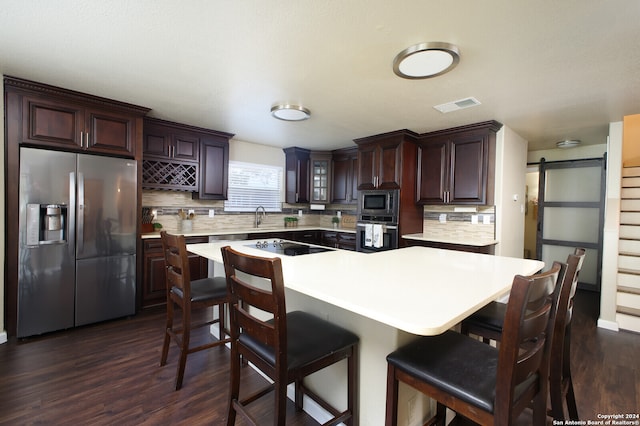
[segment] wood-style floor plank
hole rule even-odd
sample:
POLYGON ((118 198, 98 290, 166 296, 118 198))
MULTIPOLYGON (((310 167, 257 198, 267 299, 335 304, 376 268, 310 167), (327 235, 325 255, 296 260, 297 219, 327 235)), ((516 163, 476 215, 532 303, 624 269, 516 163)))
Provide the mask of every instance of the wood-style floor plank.
MULTIPOLYGON (((222 425, 226 414, 229 352, 225 347, 194 354, 188 359, 183 388, 177 392, 173 390, 178 351, 172 346, 167 366, 159 367, 164 321, 164 309, 145 310, 133 318, 117 320, 22 340, 12 339, 0 347, 0 425, 80 425, 162 425, 167 424, 222 425)), ((572 347, 572 364, 578 408, 582 419, 597 419, 597 414, 634 413, 640 412, 640 335, 626 332, 614 332, 597 328, 598 294, 578 291, 574 316, 572 347)), ((259 401, 253 412, 266 426, 271 424, 272 396, 268 395, 259 401)), ((299 426, 316 425, 315 421, 304 413, 295 411, 292 402, 289 407, 287 425, 299 426)), ((265 380, 250 368, 245 367, 243 381, 254 389, 264 384, 265 380)), ((195 339, 211 339, 205 329, 195 339)), ((517 424, 527 425, 526 413, 517 424)), ((236 425, 243 424, 239 417, 236 425)))

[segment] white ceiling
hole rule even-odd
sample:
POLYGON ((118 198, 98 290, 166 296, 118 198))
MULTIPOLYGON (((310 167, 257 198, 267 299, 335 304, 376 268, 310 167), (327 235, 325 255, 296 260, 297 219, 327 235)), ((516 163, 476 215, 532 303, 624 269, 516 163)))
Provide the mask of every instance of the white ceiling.
POLYGON ((0 0, 0 72, 152 108, 151 116, 234 133, 236 139, 270 145, 331 149, 352 145, 353 139, 405 128, 420 133, 492 119, 500 121, 529 141, 529 150, 553 148, 556 141, 575 137, 587 144, 605 144, 609 122, 621 121, 623 116, 640 113, 640 0, 403 0, 399 1, 379 0, 104 0, 100 1, 72 0, 0 0), (392 62, 397 52, 425 40, 455 43, 461 51, 461 63, 450 73, 430 80, 403 80, 392 72, 392 62), (279 101, 298 102, 310 109, 313 117, 303 122, 283 122, 270 116, 270 106, 279 101), (432 107, 471 96, 479 99, 481 105, 444 115, 432 107))

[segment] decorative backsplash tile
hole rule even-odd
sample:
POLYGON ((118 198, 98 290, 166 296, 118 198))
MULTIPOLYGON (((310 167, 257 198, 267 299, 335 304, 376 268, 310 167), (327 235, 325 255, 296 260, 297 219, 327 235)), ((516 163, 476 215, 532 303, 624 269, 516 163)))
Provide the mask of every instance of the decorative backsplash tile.
POLYGON ((451 206, 425 206, 424 212, 423 233, 436 237, 460 239, 467 238, 471 240, 495 239, 495 206, 479 206, 473 211, 455 211, 458 210, 466 210, 469 208, 458 208, 451 206))
MULTIPOLYGON (((173 191, 151 190, 143 190, 142 205, 151 209, 156 214, 153 222, 162 224, 163 228, 168 231, 178 231, 180 226, 178 210, 193 211, 195 215, 192 225, 194 232, 214 230, 231 230, 255 227, 255 212, 224 212, 224 201, 200 200, 192 199, 190 193, 173 191), (209 212, 213 208, 215 217, 209 217, 209 212)), ((268 212, 264 218, 260 214, 261 220, 260 228, 276 228, 284 226, 284 217, 291 216, 298 217, 298 226, 317 226, 329 228, 333 227, 331 218, 340 210, 342 217, 340 226, 346 229, 355 228, 355 206, 335 205, 328 205, 325 210, 311 210, 306 206, 283 204, 282 212, 276 213, 268 212), (298 210, 302 210, 302 216, 298 216, 298 210)))

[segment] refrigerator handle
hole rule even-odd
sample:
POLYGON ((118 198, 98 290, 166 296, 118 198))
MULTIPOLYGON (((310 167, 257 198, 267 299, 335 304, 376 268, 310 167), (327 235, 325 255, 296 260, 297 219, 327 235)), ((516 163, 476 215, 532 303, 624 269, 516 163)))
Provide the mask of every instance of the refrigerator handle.
POLYGON ((77 253, 81 253, 84 248, 84 210, 85 206, 84 187, 84 177, 82 173, 77 173, 77 218, 77 253))

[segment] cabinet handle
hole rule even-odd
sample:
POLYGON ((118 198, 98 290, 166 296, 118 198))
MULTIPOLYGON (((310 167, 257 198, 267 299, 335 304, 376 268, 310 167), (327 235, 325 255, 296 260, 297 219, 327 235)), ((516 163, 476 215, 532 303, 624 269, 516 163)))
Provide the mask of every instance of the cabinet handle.
POLYGON ((81 131, 81 137, 80 139, 81 145, 80 144, 81 148, 83 148, 83 144, 84 132, 81 131))
POLYGON ((86 134, 86 147, 84 148, 88 149, 89 148, 90 134, 88 131, 86 134))

